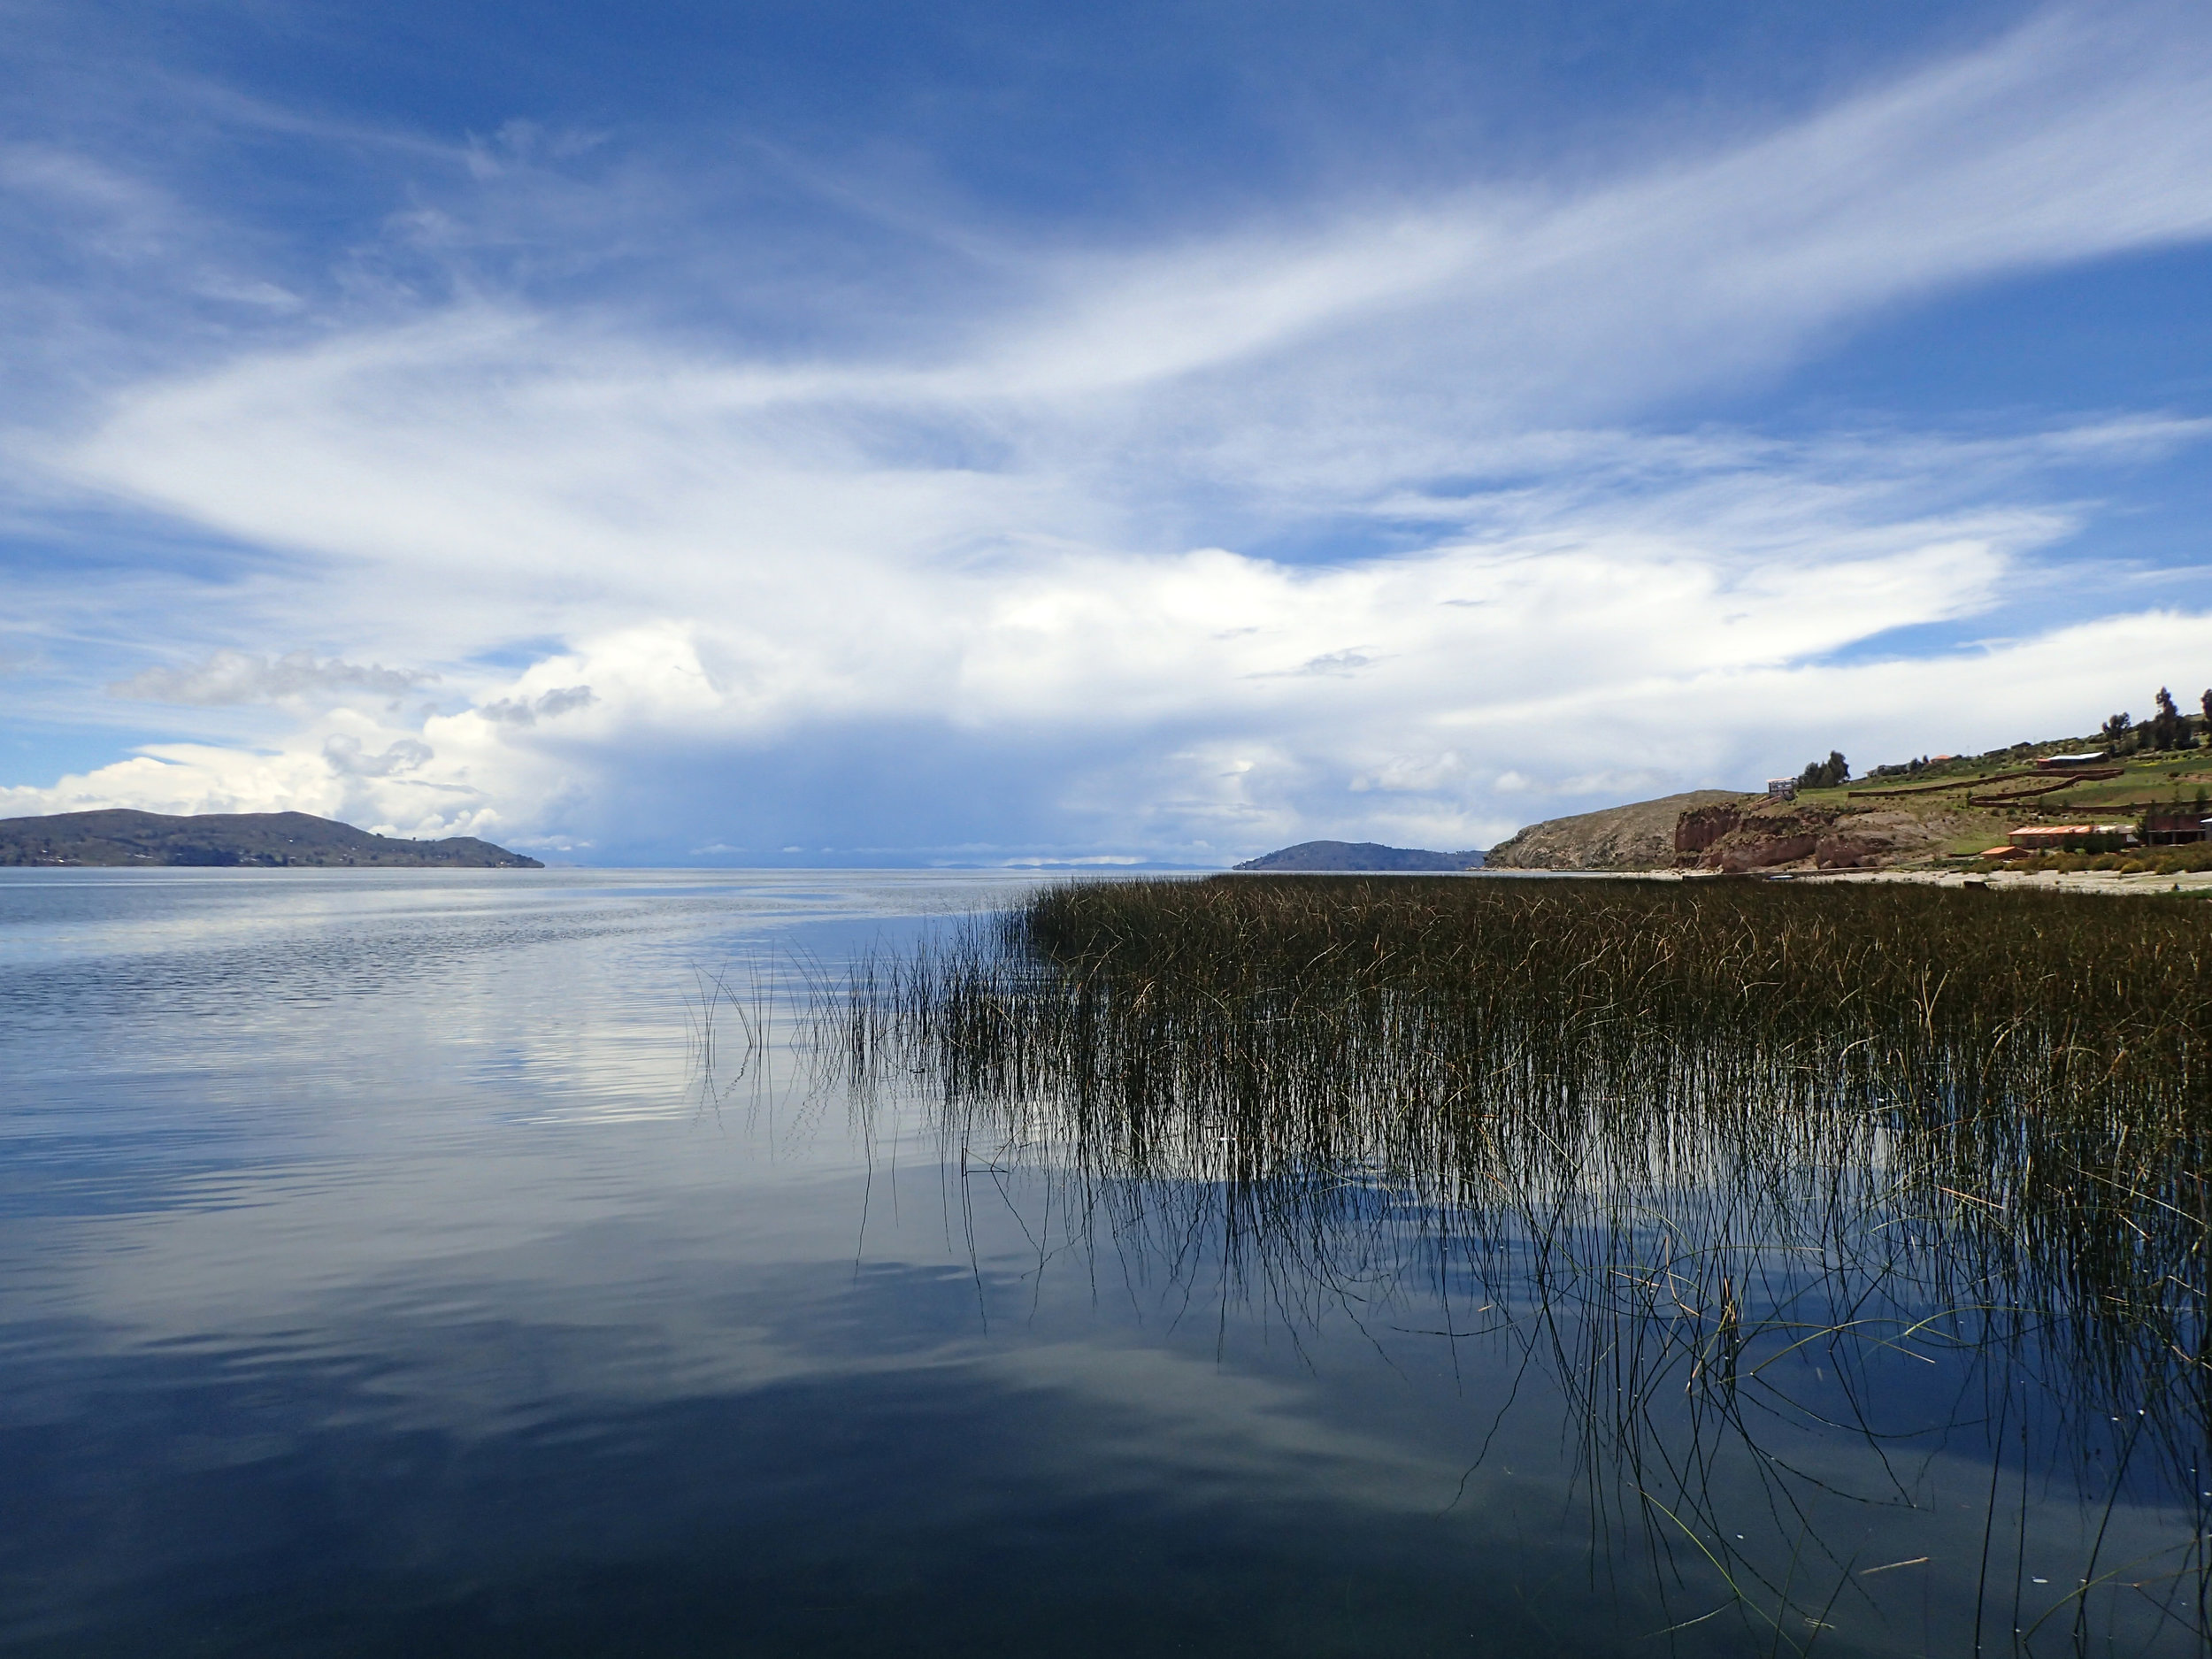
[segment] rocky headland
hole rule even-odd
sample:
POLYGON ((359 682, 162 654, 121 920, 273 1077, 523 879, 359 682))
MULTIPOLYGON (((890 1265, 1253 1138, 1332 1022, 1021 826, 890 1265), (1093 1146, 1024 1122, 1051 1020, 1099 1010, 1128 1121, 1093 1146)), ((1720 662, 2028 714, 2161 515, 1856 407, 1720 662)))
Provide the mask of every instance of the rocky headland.
POLYGON ((1523 828, 1488 851, 1486 867, 1501 869, 1617 872, 1672 868, 1676 863, 1676 830, 1686 812, 1714 806, 1743 803, 1747 798, 1730 790, 1700 790, 1540 822, 1523 828))
POLYGON ((1937 854, 1978 823, 1980 817, 1936 811, 1924 813, 1826 803, 1778 802, 1756 795, 1690 808, 1680 814, 1673 833, 1673 864, 1729 872, 1793 867, 1833 870, 1873 868, 1937 854))

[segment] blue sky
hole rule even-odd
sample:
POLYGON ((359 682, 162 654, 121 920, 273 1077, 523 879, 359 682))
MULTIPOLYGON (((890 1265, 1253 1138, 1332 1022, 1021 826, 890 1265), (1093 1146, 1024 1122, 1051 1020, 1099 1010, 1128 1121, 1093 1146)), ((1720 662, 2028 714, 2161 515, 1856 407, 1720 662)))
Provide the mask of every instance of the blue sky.
POLYGON ((1858 764, 2090 730, 2105 714, 2212 685, 2207 510, 2212 506, 2212 14, 2200 5, 1425 4, 1022 6, 0 4, 0 811, 308 810, 406 834, 472 833, 585 863, 1224 863, 1314 835, 1481 847, 1532 819, 1693 786, 1748 786, 1839 746, 1858 764))

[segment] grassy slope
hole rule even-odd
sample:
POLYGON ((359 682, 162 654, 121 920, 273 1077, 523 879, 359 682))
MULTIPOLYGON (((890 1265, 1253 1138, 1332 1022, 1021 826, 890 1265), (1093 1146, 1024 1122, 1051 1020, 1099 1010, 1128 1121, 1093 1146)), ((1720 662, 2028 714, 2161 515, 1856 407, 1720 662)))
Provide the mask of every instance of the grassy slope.
POLYGON ((2190 806, 2200 787, 2212 793, 2212 749, 2154 752, 2121 757, 2108 764, 2122 769, 2118 778, 2078 781, 2055 792, 1993 804, 1987 799, 2032 787, 2033 759, 2039 755, 2092 751, 2104 746, 2095 739, 2075 739, 1935 763, 1914 775, 1857 780, 1838 789, 1801 791, 1799 799, 1809 803, 1909 812, 1917 817, 1955 816, 1961 826, 1941 849, 1951 854, 1974 854, 2001 842, 2011 829, 2027 825, 2133 821, 2146 810, 2190 806))

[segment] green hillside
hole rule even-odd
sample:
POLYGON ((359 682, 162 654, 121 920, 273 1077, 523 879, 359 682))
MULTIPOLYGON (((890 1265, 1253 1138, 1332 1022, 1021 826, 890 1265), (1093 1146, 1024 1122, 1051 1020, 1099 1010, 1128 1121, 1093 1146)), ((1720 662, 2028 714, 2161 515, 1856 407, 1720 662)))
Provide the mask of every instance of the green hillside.
POLYGON ((2094 735, 2016 744, 1975 756, 1935 756, 1885 766, 1855 779, 1840 753, 1805 767, 1791 795, 1707 791, 1606 809, 1527 826, 1490 850, 1490 867, 1593 871, 1677 869, 1736 872, 1929 867, 1978 858, 2024 828, 2084 826, 2072 847, 2005 861, 2011 869, 2212 870, 2212 843, 2194 840, 2199 821, 2212 816, 2212 754, 2204 718, 2182 715, 2162 691, 2155 719, 2139 725, 2117 715, 2094 735))
MULTIPOLYGON (((2203 721, 2186 720, 2179 735, 2190 747, 2133 748, 2106 734, 2014 746, 1973 757, 1944 757, 1889 767, 1833 787, 1801 789, 1796 801, 1807 807, 1830 806, 1846 813, 1904 812, 1926 821, 1943 820, 1950 832, 1932 853, 1970 855, 2001 843, 2014 828, 2039 826, 2123 824, 2136 828, 2147 818, 2190 819, 2212 815, 2212 749, 2202 747, 2203 721), (2057 755, 2097 755, 2100 761, 2060 772, 2037 767, 2037 762, 2057 755)), ((2185 849, 2159 855, 2167 863, 2185 849)))

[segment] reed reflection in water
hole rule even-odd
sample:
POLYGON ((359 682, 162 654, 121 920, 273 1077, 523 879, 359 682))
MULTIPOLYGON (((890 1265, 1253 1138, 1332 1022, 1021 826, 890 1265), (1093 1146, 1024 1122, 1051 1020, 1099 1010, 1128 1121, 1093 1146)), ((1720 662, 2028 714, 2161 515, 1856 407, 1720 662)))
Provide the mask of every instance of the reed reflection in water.
POLYGON ((927 1092, 949 1164, 1066 1221, 1079 1246, 1149 1281, 1269 1310, 1294 1331, 1340 1316, 1511 1365, 1506 1398, 1470 1388, 1465 1409, 1502 1420, 1519 1397, 1562 1409, 1596 1587, 1658 1594, 1678 1644, 1732 1620, 1754 1649, 2198 1651, 2212 1627, 2205 1332, 2212 1015, 2206 910, 2196 902, 1883 887, 1224 878, 1070 885, 941 933, 909 954, 865 956, 814 1005, 816 1051, 863 1102, 887 1087, 927 1092))

